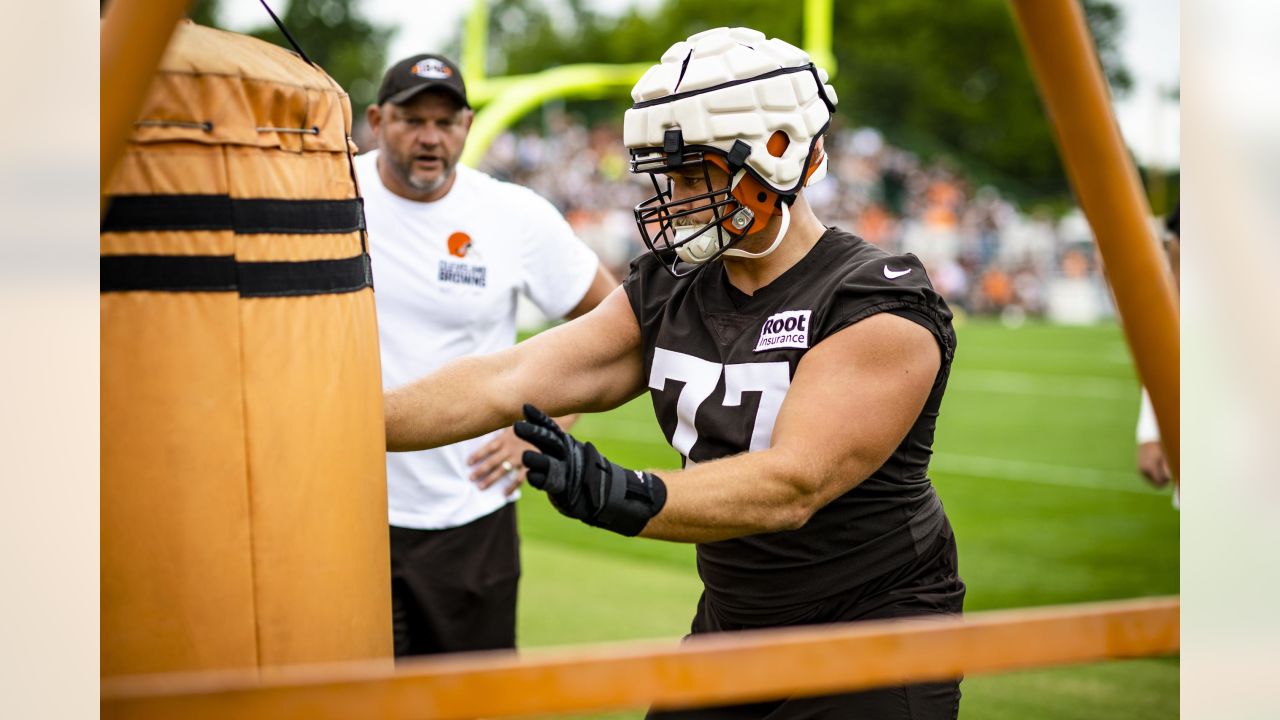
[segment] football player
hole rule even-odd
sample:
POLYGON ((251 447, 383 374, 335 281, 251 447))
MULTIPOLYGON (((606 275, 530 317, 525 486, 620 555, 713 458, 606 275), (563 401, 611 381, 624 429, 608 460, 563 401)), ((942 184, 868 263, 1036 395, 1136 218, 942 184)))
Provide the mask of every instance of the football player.
MULTIPOLYGON (((950 312, 913 255, 892 255, 846 232, 823 226, 805 199, 803 188, 821 179, 826 165, 822 139, 837 101, 826 75, 799 48, 745 28, 718 28, 677 43, 636 84, 623 129, 633 171, 652 178, 655 195, 635 209, 638 229, 651 251, 634 261, 624 285, 586 315, 494 355, 461 360, 386 397, 388 449, 411 450, 469 437, 515 421, 515 432, 539 449, 525 454, 529 483, 545 492, 559 512, 610 532, 695 544, 704 589, 691 626, 696 633, 961 612, 965 587, 958 574, 953 532, 927 475, 934 430, 956 345, 950 312), (648 391, 661 429, 685 461, 678 472, 623 468, 557 427, 547 415, 608 410, 648 391)), ((956 718, 959 680, 672 713, 652 711, 652 717, 729 718, 956 718)))

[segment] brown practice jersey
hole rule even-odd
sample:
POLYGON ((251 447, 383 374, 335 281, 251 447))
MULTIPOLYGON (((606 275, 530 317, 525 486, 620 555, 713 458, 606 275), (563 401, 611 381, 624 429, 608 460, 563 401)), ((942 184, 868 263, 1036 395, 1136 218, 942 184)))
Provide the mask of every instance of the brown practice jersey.
POLYGON ((895 569, 907 565, 950 529, 927 473, 936 422, 956 344, 949 307, 935 291, 915 255, 893 255, 846 232, 831 227, 805 257, 770 284, 748 297, 729 284, 722 263, 714 262, 688 277, 672 278, 652 253, 634 260, 624 286, 641 329, 646 374, 656 416, 669 442, 689 465, 769 447, 774 423, 800 360, 808 350, 836 332, 875 313, 890 312, 920 324, 934 334, 941 352, 941 367, 924 408, 890 458, 867 479, 817 512, 803 528, 701 544, 697 548, 699 574, 718 607, 746 618, 766 617, 834 596, 863 591, 895 569))

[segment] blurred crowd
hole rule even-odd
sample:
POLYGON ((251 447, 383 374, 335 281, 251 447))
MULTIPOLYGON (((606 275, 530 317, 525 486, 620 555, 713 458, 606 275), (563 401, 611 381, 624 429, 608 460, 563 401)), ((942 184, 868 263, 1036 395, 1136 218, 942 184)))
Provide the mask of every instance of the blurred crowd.
MULTIPOLYGON (((827 139, 828 177, 805 192, 819 217, 895 253, 910 252, 922 259, 935 285, 955 310, 963 313, 997 315, 1015 325, 1028 317, 1045 317, 1056 322, 1089 323, 1112 316, 1113 310, 1087 222, 1077 209, 1057 219, 1046 213, 1025 213, 992 186, 976 187, 960 170, 945 162, 926 162, 913 153, 891 145, 873 128, 835 130, 827 139)), ((588 127, 561 113, 544 117, 548 132, 507 132, 496 139, 479 167, 492 175, 530 187, 557 205, 578 233, 621 278, 630 259, 645 250, 634 225, 632 208, 654 192, 648 178, 629 175, 627 157, 617 124, 588 127)))

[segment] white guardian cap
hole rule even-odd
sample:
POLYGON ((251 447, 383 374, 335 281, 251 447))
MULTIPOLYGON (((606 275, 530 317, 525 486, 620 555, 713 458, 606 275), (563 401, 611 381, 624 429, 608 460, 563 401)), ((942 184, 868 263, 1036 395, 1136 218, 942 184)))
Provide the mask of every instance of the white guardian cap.
POLYGON ((636 220, 644 241, 674 275, 683 275, 725 253, 756 258, 774 250, 786 232, 789 206, 802 188, 825 175, 826 156, 819 143, 837 103, 826 72, 816 67, 805 52, 788 43, 748 28, 718 28, 698 33, 672 46, 632 89, 634 104, 624 115, 624 143, 630 151, 632 173, 649 173, 656 194, 635 208, 636 220), (658 177, 677 168, 702 164, 709 192, 673 204, 671 179, 658 177), (757 255, 730 247, 740 239, 765 227, 775 214, 784 220, 772 246, 757 255), (703 226, 687 227, 678 219, 711 209, 715 218, 703 226), (723 168, 730 178, 726 187, 712 188, 707 163, 723 168))

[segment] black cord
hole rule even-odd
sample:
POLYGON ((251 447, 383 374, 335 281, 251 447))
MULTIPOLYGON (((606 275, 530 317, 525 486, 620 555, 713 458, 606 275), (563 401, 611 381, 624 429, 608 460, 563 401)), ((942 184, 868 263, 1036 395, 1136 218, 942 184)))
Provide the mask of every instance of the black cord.
POLYGON ((283 23, 267 4, 266 0, 259 0, 282 33, 302 59, 309 64, 314 66, 315 64, 302 49, 283 23))
MULTIPOLYGON (((320 68, 308 57, 280 19, 267 4, 266 0, 259 0, 282 33, 302 59, 314 67, 320 68)), ((349 149, 344 148, 344 153, 347 157, 350 175, 353 183, 354 194, 357 200, 364 202, 360 193, 355 169, 349 149)), ((367 257, 368 252, 367 243, 367 230, 362 218, 361 226, 359 230, 362 254, 367 257)), ((325 77, 336 86, 340 93, 346 92, 325 72, 325 77)), ((371 274, 366 263, 366 272, 371 286, 372 284, 371 274)), ((349 136, 344 139, 349 142, 349 136)))

